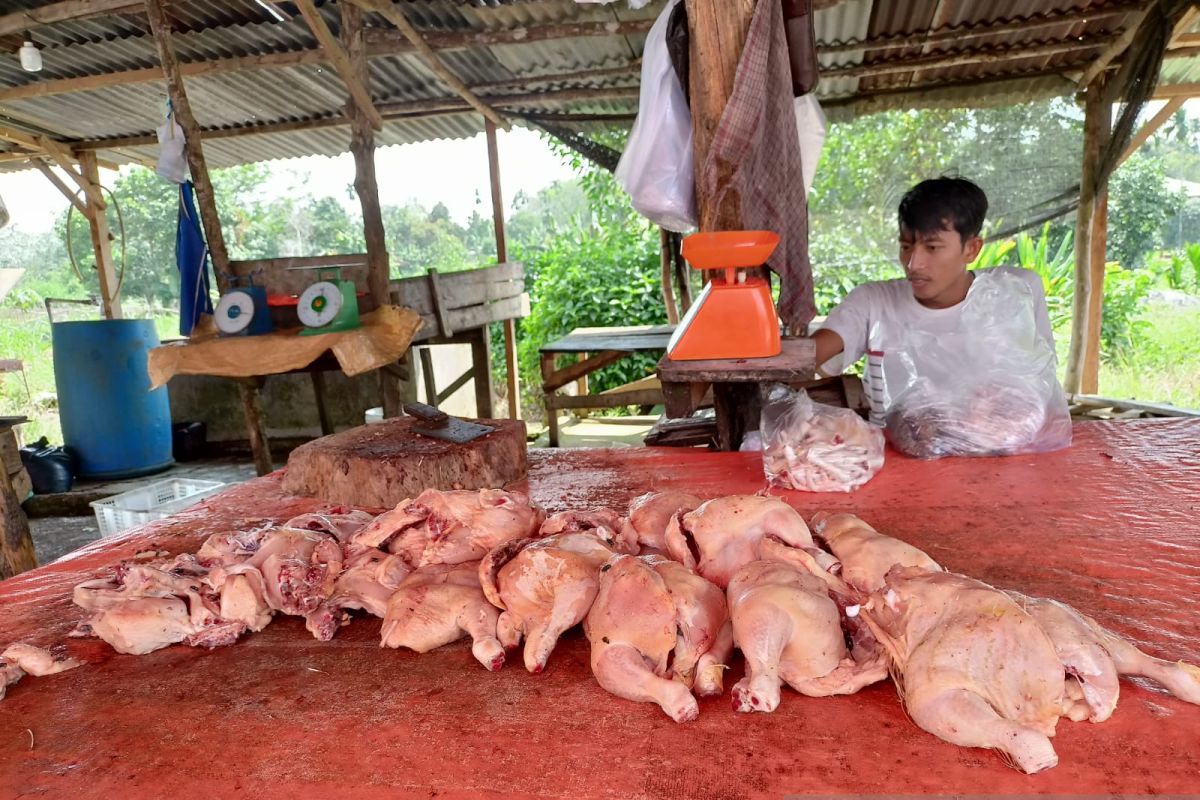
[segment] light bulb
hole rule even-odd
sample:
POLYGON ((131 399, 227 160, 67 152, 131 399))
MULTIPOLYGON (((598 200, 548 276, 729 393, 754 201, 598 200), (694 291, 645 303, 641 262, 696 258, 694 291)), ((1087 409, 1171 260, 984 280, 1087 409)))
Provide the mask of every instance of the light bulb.
POLYGON ((40 51, 34 43, 30 40, 26 40, 19 50, 20 62, 23 69, 29 72, 37 72, 41 70, 43 66, 43 61, 40 51))

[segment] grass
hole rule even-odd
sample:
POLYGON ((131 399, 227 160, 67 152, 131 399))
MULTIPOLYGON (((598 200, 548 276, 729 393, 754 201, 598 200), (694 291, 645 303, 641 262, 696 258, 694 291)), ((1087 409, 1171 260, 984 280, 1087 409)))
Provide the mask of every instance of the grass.
MULTIPOLYGON (((16 428, 23 443, 33 442, 45 435, 54 445, 62 442, 55 390, 55 381, 49 320, 43 312, 26 311, 0 307, 0 359, 17 359, 23 362, 28 390, 20 372, 0 374, 0 415, 25 415, 30 421, 16 428)), ((160 339, 178 338, 178 315, 160 313, 153 317, 160 339)), ((61 316, 70 319, 91 319, 87 314, 65 312, 61 316)), ((130 318, 141 316, 135 308, 126 311, 130 318)), ((60 319, 60 313, 56 308, 55 319, 60 319)))
POLYGON ((1116 360, 1101 366, 1099 392, 1103 396, 1166 403, 1185 408, 1200 409, 1200 306, 1180 307, 1160 304, 1148 307, 1140 317, 1148 324, 1143 333, 1144 339, 1135 356, 1116 360))

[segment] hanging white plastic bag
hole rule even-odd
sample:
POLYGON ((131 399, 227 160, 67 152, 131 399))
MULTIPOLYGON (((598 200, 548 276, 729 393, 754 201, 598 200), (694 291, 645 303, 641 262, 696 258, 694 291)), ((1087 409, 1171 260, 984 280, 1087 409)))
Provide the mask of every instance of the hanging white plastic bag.
POLYGON ((188 178, 188 166, 185 153, 185 139, 183 129, 169 116, 162 126, 156 129, 157 136, 160 147, 156 170, 157 174, 167 180, 177 184, 182 184, 188 178))
POLYGON ((936 335, 914 330, 886 330, 886 323, 878 323, 871 331, 872 350, 882 350, 882 397, 889 439, 896 448, 917 458, 932 459, 948 456, 1008 455, 1055 450, 1071 445, 1071 422, 1065 396, 1056 376, 1056 357, 1051 344, 1038 334, 1035 322, 1035 303, 1030 284, 1017 274, 999 269, 977 273, 962 310, 956 331, 936 335))
POLYGON ((827 121, 814 92, 794 98, 794 106, 800 145, 802 171, 806 196, 810 194, 826 137, 827 121))
POLYGON ((666 33, 671 13, 680 0, 670 0, 648 33, 643 58, 638 114, 631 131, 626 147, 615 172, 616 179, 630 196, 633 207, 642 215, 668 230, 685 232, 698 226, 695 208, 692 121, 685 93, 673 68, 666 42, 666 33))
POLYGON ((871 425, 852 410, 814 403, 804 390, 797 391, 781 384, 774 384, 764 398, 760 421, 764 471, 770 485, 782 488, 818 492, 849 492, 867 482, 882 468, 884 461, 884 437, 879 428, 871 425))

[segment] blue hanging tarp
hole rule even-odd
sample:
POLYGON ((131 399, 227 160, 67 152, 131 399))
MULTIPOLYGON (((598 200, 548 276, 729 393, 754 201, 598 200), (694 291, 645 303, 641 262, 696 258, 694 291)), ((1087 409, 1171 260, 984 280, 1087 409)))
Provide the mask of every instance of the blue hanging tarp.
POLYGON ((181 184, 179 188, 180 200, 176 244, 176 259, 180 277, 180 335, 188 336, 203 314, 213 314, 213 308, 210 296, 210 285, 208 271, 208 251, 194 203, 192 182, 188 181, 181 184))

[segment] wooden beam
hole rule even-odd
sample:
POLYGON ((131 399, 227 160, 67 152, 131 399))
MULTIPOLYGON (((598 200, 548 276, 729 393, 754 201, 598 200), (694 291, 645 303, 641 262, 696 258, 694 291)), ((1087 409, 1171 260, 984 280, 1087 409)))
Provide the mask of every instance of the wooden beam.
POLYGON ((97 16, 104 14, 133 10, 137 6, 130 0, 66 0, 7 14, 0 16, 0 36, 21 33, 51 24, 97 16))
POLYGON ((1200 97, 1200 82, 1190 82, 1192 83, 1168 84, 1169 85, 1160 84, 1154 92, 1153 99, 1168 99, 1180 97, 1186 99, 1200 97))
POLYGON ((979 64, 1002 64, 1007 62, 1074 53, 1091 50, 1112 42, 1114 38, 1111 34, 1079 40, 1046 43, 1025 47, 1015 47, 1007 49, 986 48, 972 51, 943 52, 860 64, 852 64, 820 68, 820 75, 822 79, 876 77, 914 72, 920 70, 979 64))
POLYGON ((383 119, 375 108, 366 80, 362 79, 351 63, 349 57, 327 25, 314 4, 313 0, 294 0, 308 26, 320 44, 327 58, 343 81, 357 109, 365 114, 374 130, 382 129, 383 119))
POLYGON ((79 198, 78 193, 70 189, 52 170, 41 158, 33 158, 31 162, 49 181, 56 188, 84 215, 85 219, 90 217, 90 212, 84 201, 79 198))
MULTIPOLYGON (((364 238, 367 252, 367 282, 371 296, 378 307, 390 303, 390 264, 374 162, 375 149, 372 112, 377 119, 378 111, 372 106, 369 110, 359 106, 353 95, 347 106, 347 115, 351 121, 351 136, 350 147, 355 163, 354 187, 359 199, 363 217, 364 238)), ((368 70, 363 33, 362 9, 345 2, 340 7, 342 18, 342 30, 350 66, 357 81, 364 86, 368 83, 368 70)))
POLYGON ((1144 124, 1140 130, 1133 136, 1125 150, 1118 160, 1118 167, 1137 151, 1154 133, 1182 107, 1187 98, 1181 97, 1173 97, 1159 110, 1157 114, 1144 124))
POLYGON ((1141 2, 1132 2, 1112 6, 1079 8, 1035 14, 1025 18, 1011 19, 991 24, 976 24, 940 27, 928 32, 877 36, 843 41, 817 42, 816 49, 823 55, 843 52, 872 51, 918 47, 928 44, 950 43, 957 44, 976 39, 1016 33, 1027 34, 1046 28, 1058 28, 1135 12, 1141 8, 1141 2))
POLYGON ((1124 53, 1132 42, 1147 14, 1151 3, 1144 8, 1133 13, 1126 27, 1116 39, 1109 44, 1084 72, 1077 84, 1087 91, 1096 77, 1103 73, 1114 60, 1124 53))
MULTIPOLYGON (((85 171, 77 171, 72 162, 77 159, 71 152, 46 137, 39 137, 38 141, 43 151, 49 155, 55 162, 83 191, 88 199, 88 205, 102 212, 107 207, 99 186, 99 181, 90 179, 85 171)), ((80 155, 80 166, 84 163, 80 155)))
MULTIPOLYGON (((508 129, 508 122, 473 92, 458 76, 453 73, 437 53, 425 40, 421 34, 408 20, 401 9, 397 7, 389 0, 349 0, 354 4, 364 9, 381 15, 390 22, 413 44, 428 66, 447 85, 473 108, 478 111, 488 120, 499 127, 508 129)), ((299 0, 300 3, 310 3, 312 0, 299 0)))
POLYGON ((27 133, 0 125, 0 139, 8 141, 30 150, 41 152, 43 148, 37 137, 27 133))
POLYGON ((1103 80, 1098 80, 1089 86, 1085 96, 1085 113, 1080 192, 1080 201, 1077 214, 1075 245, 1075 278, 1073 299, 1071 336, 1064 379, 1064 389, 1069 393, 1080 393, 1083 382, 1084 366, 1089 356, 1090 317, 1094 302, 1102 303, 1103 283, 1095 285, 1091 262, 1093 254, 1092 239, 1094 229, 1093 220, 1096 210, 1096 201, 1102 189, 1096 181, 1111 106, 1105 102, 1103 80))
MULTIPOLYGON (((110 232, 104 206, 93 205, 89 199, 89 211, 88 216, 101 298, 102 310, 106 319, 121 319, 123 315, 119 297, 120 287, 112 256, 111 248, 112 236, 110 232)), ((94 153, 84 153, 79 156, 83 175, 91 186, 95 187, 98 194, 100 183, 98 169, 94 153)))
POLYGON ((228 286, 229 262, 213 189, 203 151, 201 129, 192 112, 171 38, 172 33, 163 9, 163 0, 145 0, 146 13, 157 45, 163 72, 166 78, 176 120, 183 130, 186 142, 185 150, 193 183, 195 187, 201 220, 219 288, 223 293, 228 286))
MULTIPOLYGON (((578 89, 541 92, 518 95, 505 95, 494 97, 494 104, 501 107, 515 107, 585 100, 638 100, 639 90, 635 87, 578 89)), ((340 115, 336 117, 309 118, 272 123, 207 129, 202 132, 205 139, 215 139, 303 130, 307 131, 349 125, 349 120, 340 115)), ((382 104, 378 107, 384 119, 399 119, 408 117, 463 113, 472 110, 460 97, 402 103, 382 104)), ((135 136, 73 141, 70 146, 80 150, 100 150, 117 148, 156 145, 157 137, 151 134, 135 136)))
MULTIPOLYGON (((584 37, 633 35, 646 32, 653 20, 634 20, 620 23, 582 23, 538 26, 498 31, 458 32, 421 31, 424 41, 437 50, 456 50, 584 37)), ((162 70, 154 68, 138 68, 70 78, 41 80, 17 86, 0 89, 0 102, 99 89, 114 86, 124 86, 162 81, 162 70)), ((181 62, 179 68, 185 77, 303 66, 323 63, 327 58, 321 48, 248 55, 195 62, 181 62)), ((365 37, 368 58, 399 56, 418 52, 416 46, 394 30, 366 29, 365 37)))
MULTIPOLYGON (((494 229, 497 253, 497 263, 507 263, 507 252, 504 207, 498 151, 497 128, 491 119, 485 119, 485 131, 487 143, 490 182, 494 229)), ((506 387, 510 419, 521 419, 518 353, 517 349, 515 321, 511 319, 505 319, 503 324, 506 372, 506 387)))
MULTIPOLYGON (((690 94, 693 123, 694 162, 697 176, 702 173, 712 142, 732 89, 754 6, 753 0, 686 0, 690 38, 690 94)), ((701 231, 741 230, 740 198, 734 190, 720 191, 730 183, 735 165, 718 164, 718 195, 723 201, 718 205, 715 198, 698 194, 697 201, 701 231)))

